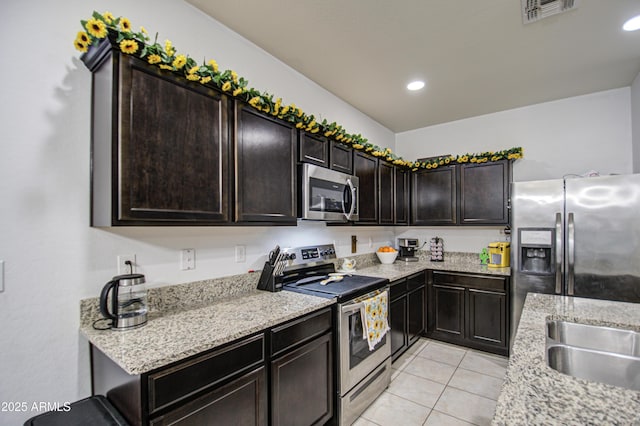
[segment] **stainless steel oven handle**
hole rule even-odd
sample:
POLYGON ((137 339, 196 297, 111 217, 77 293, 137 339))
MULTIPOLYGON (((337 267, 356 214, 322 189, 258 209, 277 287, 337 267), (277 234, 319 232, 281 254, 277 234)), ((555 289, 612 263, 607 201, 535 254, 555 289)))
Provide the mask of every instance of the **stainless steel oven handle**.
POLYGON ((359 311, 361 308, 362 302, 358 303, 352 304, 350 304, 343 306, 342 305, 341 312, 344 314, 352 312, 359 311))
POLYGON ((355 209, 356 199, 356 191, 351 181, 351 179, 347 179, 347 185, 349 186, 351 194, 351 204, 349 213, 344 212, 344 199, 343 202, 343 211, 347 220, 350 220, 353 214, 355 209))

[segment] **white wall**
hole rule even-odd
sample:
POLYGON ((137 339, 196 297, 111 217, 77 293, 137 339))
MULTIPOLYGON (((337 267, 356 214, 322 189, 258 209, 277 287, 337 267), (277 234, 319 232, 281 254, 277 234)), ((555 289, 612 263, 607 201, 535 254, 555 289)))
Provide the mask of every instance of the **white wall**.
MULTIPOLYGON (((215 58, 222 68, 234 69, 255 87, 283 97, 285 102, 294 102, 307 111, 342 123, 350 132, 361 133, 379 145, 394 148, 393 133, 182 1, 66 0, 63 8, 57 2, 6 0, 0 3, 0 15, 5 17, 0 36, 4 43, 0 82, 2 133, 0 161, 0 260, 5 260, 4 292, 0 293, 0 401, 28 403, 74 401, 90 394, 88 346, 78 333, 79 299, 97 296, 103 284, 116 274, 116 255, 133 253, 152 286, 184 282, 245 272, 260 267, 265 254, 277 243, 283 246, 336 240, 339 256, 349 255, 351 233, 360 239, 359 252, 366 252, 393 241, 392 228, 326 228, 323 224, 306 223, 298 227, 204 228, 152 228, 96 229, 89 227, 89 163, 91 75, 78 58, 72 42, 80 28, 79 20, 88 18, 94 9, 128 17, 136 29, 143 24, 152 35, 159 31, 159 40, 171 39, 178 50, 199 58, 215 58), (196 270, 187 272, 179 271, 179 249, 196 248, 196 270), (247 245, 247 263, 234 263, 234 244, 247 245)), ((19 424, 38 412, 0 412, 0 424, 19 424)))
POLYGON ((566 174, 582 174, 593 169, 603 174, 632 172, 631 138, 630 87, 597 93, 529 106, 428 127, 402 133, 396 135, 396 149, 399 155, 412 159, 442 154, 462 154, 468 152, 495 151, 520 146, 524 148, 524 159, 516 161, 514 167, 514 181, 560 178, 566 174))
POLYGON ((631 87, 631 111, 632 133, 633 168, 633 173, 640 173, 640 72, 634 80, 631 87))

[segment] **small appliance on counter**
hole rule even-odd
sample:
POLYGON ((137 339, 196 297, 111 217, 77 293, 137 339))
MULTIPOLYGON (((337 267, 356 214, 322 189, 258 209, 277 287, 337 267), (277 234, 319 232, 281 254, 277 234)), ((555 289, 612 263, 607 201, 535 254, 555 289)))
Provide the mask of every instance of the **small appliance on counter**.
POLYGON ((107 319, 111 319, 111 330, 126 330, 136 328, 144 325, 147 321, 147 293, 144 274, 129 274, 116 276, 103 287, 100 297, 100 310, 103 316, 107 319), (111 309, 109 309, 109 298, 111 302, 111 309))
POLYGON ((410 238, 398 238, 398 243, 399 253, 398 260, 402 260, 406 262, 413 262, 418 261, 418 257, 416 255, 417 250, 419 249, 418 244, 418 239, 410 238))
POLYGON ((497 268, 510 267, 510 242, 493 242, 488 245, 489 251, 489 259, 488 266, 497 268))
POLYGON ((443 249, 444 243, 442 238, 436 236, 430 239, 430 261, 435 262, 440 262, 444 261, 444 251, 443 249))

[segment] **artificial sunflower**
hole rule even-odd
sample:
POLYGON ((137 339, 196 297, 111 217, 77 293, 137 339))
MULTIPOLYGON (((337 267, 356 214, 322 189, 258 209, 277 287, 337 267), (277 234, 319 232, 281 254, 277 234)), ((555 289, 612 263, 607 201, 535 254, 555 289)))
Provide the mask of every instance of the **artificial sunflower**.
POLYGON ((206 76, 202 78, 201 77, 200 82, 203 84, 209 83, 212 79, 210 76, 206 76))
POLYGON ((134 40, 123 40, 120 44, 120 48, 123 53, 129 54, 133 54, 137 52, 139 48, 138 43, 134 40))
POLYGON ((156 64, 161 62, 162 60, 162 59, 159 55, 155 54, 152 54, 148 56, 148 60, 147 58, 149 64, 156 64))
POLYGON ((227 82, 224 83, 221 88, 225 92, 230 90, 231 88, 231 83, 227 81, 227 82))
POLYGON ((88 33, 94 37, 100 39, 107 37, 107 29, 106 25, 103 21, 93 18, 87 21, 85 27, 88 33))
POLYGON ((90 43, 90 39, 87 33, 83 31, 81 31, 77 33, 77 35, 76 40, 86 45, 89 45, 90 43))
POLYGON ((209 64, 212 68, 214 73, 218 73, 219 71, 218 65, 216 61, 212 59, 210 61, 209 59, 208 66, 209 64))
POLYGON ((172 64, 176 69, 180 69, 186 65, 187 59, 184 55, 178 55, 174 60, 172 64))
POLYGON ((126 18, 121 18, 120 23, 120 28, 125 32, 130 32, 131 30, 131 22, 126 18))
POLYGON ((104 12, 102 16, 107 24, 111 24, 115 19, 112 13, 108 12, 104 12))
POLYGON ((78 51, 83 52, 87 52, 88 50, 88 44, 83 43, 80 39, 76 39, 74 42, 74 46, 78 51))

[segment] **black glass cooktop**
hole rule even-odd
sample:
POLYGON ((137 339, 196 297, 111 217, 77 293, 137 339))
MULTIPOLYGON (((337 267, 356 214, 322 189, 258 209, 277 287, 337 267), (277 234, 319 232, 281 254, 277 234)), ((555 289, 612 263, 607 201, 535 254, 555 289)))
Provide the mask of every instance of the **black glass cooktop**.
POLYGON ((373 291, 382 287, 389 282, 386 278, 373 277, 357 275, 346 275, 339 281, 331 281, 326 284, 321 284, 321 280, 329 278, 327 275, 319 275, 315 277, 308 277, 295 282, 285 284, 282 289, 307 294, 328 298, 337 298, 339 302, 357 297, 368 292, 373 291))

